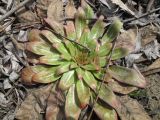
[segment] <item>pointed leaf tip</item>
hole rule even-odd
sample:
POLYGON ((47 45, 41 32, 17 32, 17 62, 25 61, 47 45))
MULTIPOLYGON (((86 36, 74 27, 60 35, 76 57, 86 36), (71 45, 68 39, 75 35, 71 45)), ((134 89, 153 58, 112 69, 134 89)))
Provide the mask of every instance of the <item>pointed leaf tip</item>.
POLYGON ((33 74, 32 81, 39 83, 50 83, 55 81, 59 79, 61 77, 56 75, 55 74, 56 67, 52 67, 50 68, 45 69, 47 70, 41 71, 40 71, 34 75, 33 74))
POLYGON ((86 25, 86 22, 85 13, 81 7, 80 8, 79 6, 78 11, 75 15, 75 23, 76 33, 76 37, 78 41, 79 41, 79 40, 86 25))
POLYGON ((100 37, 101 37, 104 31, 104 26, 105 28, 103 20, 104 18, 105 17, 101 16, 99 18, 93 26, 91 30, 90 37, 90 39, 95 40, 96 40, 100 37))
POLYGON ((66 97, 65 107, 65 111, 66 119, 69 120, 78 120, 81 110, 78 106, 79 102, 78 104, 78 98, 77 100, 75 89, 75 85, 72 85, 70 88, 66 97))
POLYGON ((81 109, 85 108, 88 103, 89 103, 90 96, 89 91, 89 87, 85 84, 87 83, 83 82, 83 80, 78 80, 76 84, 76 89, 78 98, 80 103, 80 107, 81 109))
POLYGON ((96 103, 94 109, 94 110, 98 116, 101 120, 118 120, 118 117, 116 111, 113 109, 109 108, 108 109, 106 105, 102 105, 98 103, 96 103))
POLYGON ((114 66, 110 66, 109 71, 109 72, 113 77, 114 78, 118 81, 124 83, 135 86, 143 88, 146 86, 146 82, 145 79, 142 74, 138 71, 133 69, 127 68, 121 66, 117 66, 113 65, 114 66))
POLYGON ((113 22, 109 27, 107 31, 102 38, 102 42, 105 42, 103 43, 108 42, 112 42, 117 36, 120 31, 121 27, 122 29, 123 23, 118 19, 114 20, 113 22))
POLYGON ((107 85, 104 84, 103 83, 99 92, 99 98, 103 100, 105 102, 111 106, 116 109, 118 109, 120 106, 121 105, 119 101, 116 97, 116 96, 113 92, 107 85))
POLYGON ((62 90, 64 91, 65 90, 69 89, 71 85, 72 86, 74 84, 75 80, 75 72, 76 71, 73 70, 69 71, 63 74, 60 80, 59 85, 58 87, 62 90))

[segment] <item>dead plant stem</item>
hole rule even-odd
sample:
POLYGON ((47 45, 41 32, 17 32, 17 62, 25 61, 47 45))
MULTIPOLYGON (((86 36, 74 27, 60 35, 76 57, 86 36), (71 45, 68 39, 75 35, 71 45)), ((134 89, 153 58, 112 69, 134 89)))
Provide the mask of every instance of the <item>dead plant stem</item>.
POLYGON ((112 48, 110 52, 108 60, 106 57, 106 59, 105 72, 102 78, 102 82, 100 83, 96 97, 97 98, 93 101, 93 105, 91 111, 87 120, 90 120, 93 113, 95 104, 97 101, 99 97, 100 90, 102 86, 103 82, 104 84, 105 78, 105 73, 107 73, 110 63, 112 55, 113 52, 116 44, 116 38, 113 42, 112 48))
POLYGON ((124 24, 132 21, 137 20, 141 18, 145 17, 156 12, 160 10, 160 7, 157 8, 151 11, 149 11, 136 18, 131 18, 123 21, 124 24))

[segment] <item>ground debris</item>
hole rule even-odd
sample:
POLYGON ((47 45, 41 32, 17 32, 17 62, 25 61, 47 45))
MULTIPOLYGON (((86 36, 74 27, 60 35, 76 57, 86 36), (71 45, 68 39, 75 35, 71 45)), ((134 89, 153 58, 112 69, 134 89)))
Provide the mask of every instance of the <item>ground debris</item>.
POLYGON ((147 120, 151 120, 151 119, 148 115, 144 110, 142 106, 143 105, 141 105, 135 100, 127 96, 124 96, 119 98, 122 104, 122 106, 120 110, 118 112, 120 116, 121 120, 142 120, 140 119, 147 120))
MULTIPOLYGON (((56 104, 59 99, 55 97, 57 93, 50 93, 51 85, 40 88, 36 90, 31 90, 36 86, 28 87, 19 82, 20 80, 21 69, 25 66, 29 65, 26 59, 26 55, 24 51, 24 43, 28 41, 27 34, 33 28, 39 29, 47 27, 44 18, 48 17, 57 22, 62 24, 66 23, 66 25, 73 21, 75 11, 74 2, 76 7, 80 6, 79 1, 75 0, 27 0, 28 2, 21 7, 17 8, 18 5, 26 0, 1 0, 0 3, 0 40, 0 120, 15 120, 15 114, 17 118, 21 120, 44 120, 44 116, 48 120, 52 119, 52 115, 57 115, 59 119, 63 119, 63 113, 59 113, 60 107, 63 102, 56 104), (71 17, 71 21, 64 20, 71 17), (45 116, 44 109, 48 109, 45 116), (29 92, 26 96, 26 87, 29 92), (47 117, 52 113, 51 117, 47 117), (15 12, 12 11, 16 8, 15 12), (48 97, 48 101, 46 101, 48 97)), ((160 2, 155 0, 102 0, 94 1, 96 0, 87 0, 89 4, 94 9, 95 15, 92 21, 96 20, 100 15, 104 15, 107 29, 109 23, 116 17, 120 18, 124 23, 124 28, 126 31, 121 31, 117 45, 121 46, 121 41, 122 43, 124 38, 128 40, 124 47, 130 48, 130 54, 124 59, 117 61, 116 63, 129 67, 133 66, 134 64, 138 65, 143 74, 147 76, 149 84, 150 84, 148 88, 144 90, 147 96, 141 95, 140 99, 135 97, 143 106, 147 112, 146 114, 142 107, 135 100, 125 96, 121 97, 122 107, 124 111, 119 111, 121 120, 130 120, 133 118, 137 120, 141 119, 146 120, 150 120, 149 115, 155 120, 160 120, 160 103, 159 90, 160 86, 159 82, 160 64, 160 43, 159 39, 160 35, 160 13, 158 9, 160 6, 160 2), (141 115, 137 114, 137 111, 142 114, 141 115), (133 112, 133 116, 129 115, 133 112), (136 41, 136 46, 133 45, 136 41)), ((134 90, 135 90, 135 87, 129 87, 126 89, 123 88, 124 84, 117 85, 117 83, 110 82, 109 85, 114 88, 114 92, 125 94, 134 90), (116 91, 119 86, 120 91, 116 91)))
POLYGON ((49 86, 41 87, 41 88, 30 91, 29 95, 26 97, 25 102, 24 100, 20 107, 16 112, 16 118, 19 120, 43 120, 43 114, 41 113, 44 113, 46 106, 46 100, 48 97, 50 93, 50 91, 52 87, 52 85, 47 85, 49 86))

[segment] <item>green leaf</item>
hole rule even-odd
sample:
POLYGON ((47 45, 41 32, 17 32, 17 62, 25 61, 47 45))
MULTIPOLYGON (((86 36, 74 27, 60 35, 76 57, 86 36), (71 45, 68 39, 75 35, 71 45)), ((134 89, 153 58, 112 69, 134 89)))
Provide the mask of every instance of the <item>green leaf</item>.
POLYGON ((99 92, 99 98, 101 99, 108 104, 114 108, 115 108, 115 109, 120 107, 120 104, 112 90, 104 84, 103 83, 99 92))
POLYGON ((70 70, 72 71, 69 71, 63 74, 60 80, 59 84, 59 88, 64 91, 65 90, 69 89, 70 87, 71 86, 72 86, 75 81, 75 73, 74 75, 75 71, 74 70, 70 70))
POLYGON ((77 39, 79 42, 79 40, 86 25, 85 14, 82 8, 80 7, 79 7, 77 12, 75 16, 75 23, 76 33, 77 39))
POLYGON ((101 37, 104 31, 104 26, 105 28, 103 20, 104 18, 105 17, 101 16, 99 18, 93 26, 90 33, 90 39, 92 40, 96 40, 100 37, 101 37))
POLYGON ((78 120, 81 110, 78 106, 79 102, 78 104, 78 98, 77 100, 75 89, 75 85, 72 85, 70 88, 66 97, 65 107, 65 111, 66 119, 69 120, 78 120))
POLYGON ((64 73, 70 70, 70 64, 72 63, 68 62, 65 62, 63 63, 59 66, 57 68, 55 72, 56 72, 56 75, 59 75, 64 73))
POLYGON ((103 44, 103 45, 99 47, 98 55, 101 57, 103 57, 109 54, 110 50, 111 52, 112 44, 110 43, 105 43, 107 44, 103 44))
POLYGON ((69 67, 71 69, 77 68, 78 67, 77 63, 73 62, 72 61, 69 67))
POLYGON ((78 79, 78 80, 82 80, 83 78, 84 70, 82 68, 78 67, 77 69, 76 67, 76 72, 78 79))
POLYGON ((107 63, 108 62, 107 57, 99 57, 99 63, 101 67, 104 67, 107 63))
POLYGON ((74 57, 76 54, 76 49, 75 45, 71 42, 67 40, 65 42, 66 47, 68 50, 71 56, 74 57))
POLYGON ((117 120, 118 119, 116 111, 113 109, 109 108, 108 109, 106 105, 98 104, 100 103, 95 103, 94 112, 95 110, 95 112, 101 120, 117 120))
POLYGON ((87 46, 90 39, 89 40, 89 35, 90 31, 89 28, 84 28, 83 32, 80 38, 79 43, 85 46, 87 46))
POLYGON ((104 71, 100 70, 102 71, 93 71, 92 73, 97 79, 102 80, 104 73, 103 75, 104 71))
POLYGON ((44 37, 48 39, 51 43, 60 43, 61 41, 59 38, 50 31, 48 30, 42 30, 41 33, 44 37))
POLYGON ((86 107, 86 106, 89 102, 90 96, 89 90, 90 90, 88 86, 87 87, 86 83, 84 83, 82 79, 79 79, 76 84, 77 95, 80 102, 80 108, 82 108, 82 109, 86 107))
POLYGON ((123 24, 119 19, 115 19, 117 20, 114 20, 112 24, 109 26, 109 28, 102 38, 102 42, 104 43, 108 42, 107 43, 111 42, 116 38, 119 33, 121 28, 122 28, 123 24))
POLYGON ((113 51, 111 59, 114 60, 122 58, 129 54, 129 51, 127 49, 123 48, 115 48, 113 51))
POLYGON ((60 57, 60 55, 56 54, 52 55, 48 56, 50 55, 47 56, 43 56, 39 58, 39 63, 41 63, 49 65, 58 65, 62 63, 61 59, 62 60, 60 57))
POLYGON ((114 65, 109 67, 109 72, 113 77, 114 78, 119 81, 123 83, 124 83, 135 86, 143 88, 146 86, 146 82, 145 79, 140 72, 133 69, 123 67, 119 66, 116 66, 114 65))
POLYGON ((71 59, 71 57, 68 50, 66 48, 64 44, 62 43, 55 43, 52 45, 59 53, 63 54, 60 56, 64 59, 69 60, 71 59))
POLYGON ((95 50, 97 45, 97 41, 95 40, 88 39, 87 43, 87 47, 91 49, 91 50, 95 50))
POLYGON ((38 55, 49 55, 54 53, 52 53, 52 49, 47 43, 43 42, 36 41, 32 42, 28 42, 26 46, 28 46, 25 48, 29 51, 34 53, 38 55))
POLYGON ((92 73, 86 70, 83 75, 83 78, 85 82, 86 82, 88 86, 94 90, 98 89, 97 88, 97 80, 95 78, 92 74, 92 73))
POLYGON ((101 68, 99 66, 93 63, 89 63, 91 64, 88 64, 81 67, 84 68, 86 70, 99 70, 101 68))
POLYGON ((81 0, 81 5, 85 12, 85 15, 87 19, 95 18, 94 17, 94 12, 92 8, 87 4, 85 0, 81 0))
POLYGON ((56 67, 53 67, 49 68, 44 71, 45 70, 41 71, 40 71, 34 75, 33 74, 32 81, 39 83, 48 83, 53 82, 60 78, 60 76, 57 76, 55 73, 56 67))

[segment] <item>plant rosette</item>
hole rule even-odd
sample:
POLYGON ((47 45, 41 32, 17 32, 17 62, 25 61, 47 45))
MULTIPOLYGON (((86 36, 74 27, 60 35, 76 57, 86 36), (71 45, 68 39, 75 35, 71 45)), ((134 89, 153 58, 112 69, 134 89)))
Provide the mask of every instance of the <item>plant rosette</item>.
POLYGON ((113 49, 111 57, 111 63, 108 68, 106 73, 105 67, 109 58, 112 49, 113 41, 119 33, 123 25, 121 21, 117 19, 110 25, 106 33, 103 36, 105 25, 103 21, 103 16, 100 16, 95 23, 91 28, 88 26, 89 22, 88 18, 94 18, 94 13, 91 7, 87 4, 83 4, 82 7, 78 8, 75 14, 75 20, 73 21, 67 22, 67 24, 63 26, 57 22, 48 18, 44 20, 49 24, 52 29, 39 30, 35 29, 31 30, 28 36, 29 41, 26 46, 26 50, 35 54, 36 57, 29 60, 36 65, 27 67, 22 70, 22 79, 24 84, 31 85, 41 83, 45 84, 50 83, 56 84, 57 87, 64 92, 65 96, 65 115, 67 119, 78 119, 81 112, 88 105, 92 107, 92 104, 95 100, 98 93, 98 99, 95 104, 93 109, 99 118, 103 120, 117 120, 117 114, 116 110, 119 108, 120 104, 116 96, 115 92, 122 93, 118 88, 122 89, 127 88, 126 92, 121 94, 127 94, 129 90, 129 92, 133 91, 135 87, 145 88, 146 83, 144 77, 136 70, 112 64, 112 61, 119 59, 127 55, 131 52, 129 48, 121 46, 113 49), (99 92, 98 90, 99 86, 104 79, 104 81, 99 92))

